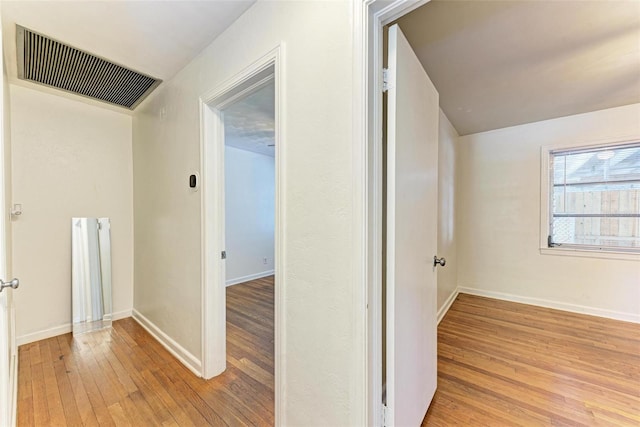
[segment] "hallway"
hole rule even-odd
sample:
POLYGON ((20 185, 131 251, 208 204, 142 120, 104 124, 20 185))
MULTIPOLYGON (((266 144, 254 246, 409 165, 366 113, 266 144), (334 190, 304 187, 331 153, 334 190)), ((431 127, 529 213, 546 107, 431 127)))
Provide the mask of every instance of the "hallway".
POLYGON ((206 425, 258 425, 269 426, 274 424, 273 327, 273 276, 227 287, 227 370, 221 375, 206 382, 189 371, 131 318, 115 321, 112 329, 84 335, 74 339, 67 334, 19 347, 18 426, 135 425, 195 426, 206 425))
MULTIPOLYGON (((640 344, 639 325, 464 294, 460 294, 438 329, 438 390, 422 425, 435 426, 463 425, 522 426, 562 424, 632 426, 639 422, 640 396, 637 389, 640 344)), ((250 425, 269 426, 274 424, 273 335, 273 276, 227 287, 228 366, 222 375, 207 382, 194 376, 131 318, 114 322, 113 330, 96 332, 74 340, 67 334, 20 347, 18 426, 69 425, 122 425, 151 426, 250 425)))

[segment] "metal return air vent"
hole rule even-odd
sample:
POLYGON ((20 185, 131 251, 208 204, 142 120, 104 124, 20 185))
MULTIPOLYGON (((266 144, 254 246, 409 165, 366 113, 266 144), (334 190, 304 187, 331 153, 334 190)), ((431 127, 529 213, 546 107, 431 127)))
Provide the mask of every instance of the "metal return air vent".
POLYGON ((18 78, 37 83, 112 104, 124 107, 132 110, 162 82, 160 80, 147 76, 57 41, 18 25, 16 29, 17 48, 18 78))

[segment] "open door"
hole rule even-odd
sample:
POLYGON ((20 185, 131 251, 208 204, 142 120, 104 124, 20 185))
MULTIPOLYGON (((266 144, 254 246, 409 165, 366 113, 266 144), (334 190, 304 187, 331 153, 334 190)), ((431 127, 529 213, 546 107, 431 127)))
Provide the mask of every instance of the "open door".
MULTIPOLYGON (((0 285, 4 288, 0 292, 0 426, 10 426, 15 424, 16 406, 17 368, 17 350, 15 336, 13 301, 12 288, 18 287, 18 281, 15 279, 9 282, 0 281, 0 285)), ((0 279, 7 277, 6 254, 6 237, 4 223, 0 228, 0 279)), ((0 209, 0 221, 5 221, 4 209, 0 209)), ((3 164, 0 160, 0 174, 3 169, 3 164)), ((5 192, 0 184, 0 193, 5 192)))
MULTIPOLYGON (((16 408, 17 364, 17 350, 15 336, 15 318, 13 306, 13 291, 18 285, 18 279, 5 283, 10 272, 8 268, 7 254, 10 249, 8 246, 7 229, 10 225, 8 216, 9 208, 7 187, 10 159, 5 148, 8 144, 9 128, 7 121, 8 96, 5 92, 8 88, 3 58, 0 53, 0 69, 3 73, 3 80, 0 84, 0 280, 0 321, 0 426, 11 426, 15 424, 16 408)), ((2 31, 0 27, 0 46, 2 46, 2 31)))
POLYGON ((418 426, 422 422, 436 389, 437 373, 437 274, 434 262, 437 248, 438 154, 439 95, 397 24, 393 25, 388 33, 387 129, 386 290, 386 409, 385 424, 391 426, 418 426))

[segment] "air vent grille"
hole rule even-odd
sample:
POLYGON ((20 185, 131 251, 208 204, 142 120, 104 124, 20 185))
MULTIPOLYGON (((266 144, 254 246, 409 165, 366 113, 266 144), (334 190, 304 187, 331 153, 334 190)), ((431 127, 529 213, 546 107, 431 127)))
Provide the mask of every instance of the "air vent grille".
POLYGON ((17 44, 18 74, 19 78, 123 107, 133 109, 162 82, 161 81, 134 71, 34 32, 21 26, 17 26, 17 44))

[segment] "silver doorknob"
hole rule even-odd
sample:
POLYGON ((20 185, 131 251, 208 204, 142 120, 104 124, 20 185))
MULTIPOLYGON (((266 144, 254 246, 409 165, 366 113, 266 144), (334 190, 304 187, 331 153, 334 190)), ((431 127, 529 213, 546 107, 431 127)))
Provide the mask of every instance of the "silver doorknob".
POLYGON ((19 286, 19 279, 15 278, 8 282, 6 282, 0 279, 0 293, 4 288, 8 287, 10 287, 13 289, 17 289, 19 286))
POLYGON ((436 267, 439 263, 439 265, 444 267, 446 263, 446 259, 444 257, 440 258, 439 258, 436 256, 434 256, 434 267, 436 267))

